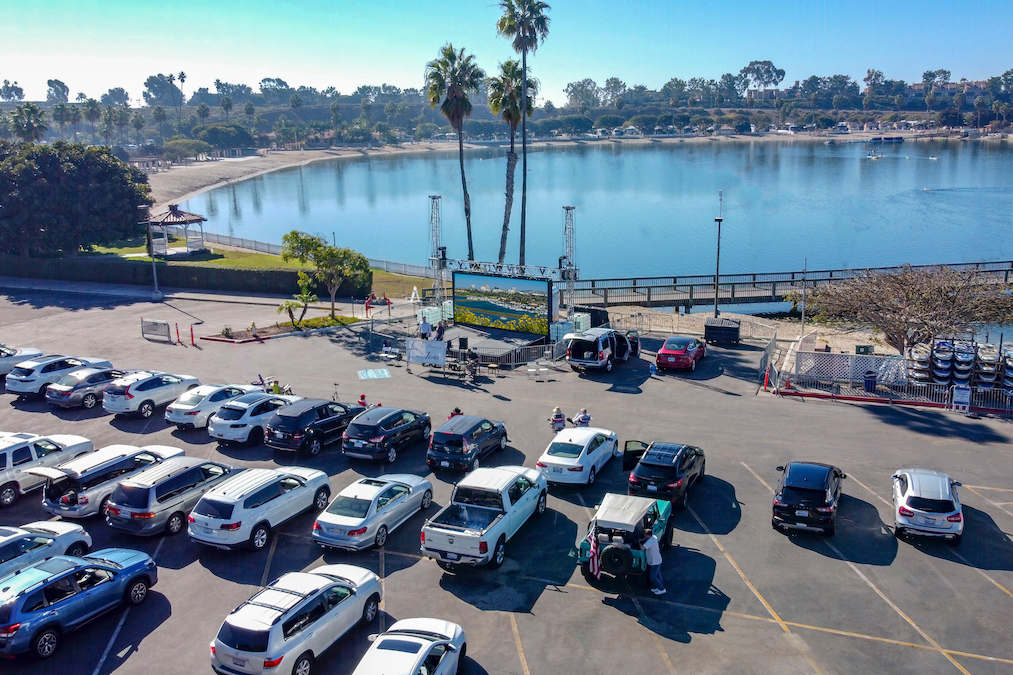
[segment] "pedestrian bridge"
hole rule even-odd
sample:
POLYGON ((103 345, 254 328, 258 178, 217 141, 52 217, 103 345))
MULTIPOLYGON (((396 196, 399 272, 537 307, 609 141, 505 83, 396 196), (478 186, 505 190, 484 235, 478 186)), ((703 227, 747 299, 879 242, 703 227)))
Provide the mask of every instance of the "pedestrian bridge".
MULTIPOLYGON (((688 309, 700 305, 714 305, 716 291, 718 304, 776 303, 785 301, 787 293, 826 286, 832 283, 871 272, 888 273, 901 271, 903 267, 882 267, 878 268, 865 268, 720 275, 715 292, 715 275, 596 279, 584 279, 574 282, 575 305, 607 307, 628 305, 650 307, 683 307, 688 309)), ((960 271, 970 271, 983 282, 1009 284, 1013 266, 1013 261, 984 262, 911 266, 917 269, 944 267, 960 271)))

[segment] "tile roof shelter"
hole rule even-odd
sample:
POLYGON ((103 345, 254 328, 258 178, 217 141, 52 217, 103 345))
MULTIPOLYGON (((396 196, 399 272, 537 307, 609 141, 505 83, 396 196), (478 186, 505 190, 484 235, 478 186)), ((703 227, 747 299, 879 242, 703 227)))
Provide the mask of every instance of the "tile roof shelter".
POLYGON ((190 253, 206 249, 203 227, 203 223, 208 219, 199 214, 181 211, 176 204, 169 204, 167 211, 150 217, 146 223, 151 231, 153 255, 169 255, 168 234, 180 235, 181 231, 186 243, 186 252, 190 253))

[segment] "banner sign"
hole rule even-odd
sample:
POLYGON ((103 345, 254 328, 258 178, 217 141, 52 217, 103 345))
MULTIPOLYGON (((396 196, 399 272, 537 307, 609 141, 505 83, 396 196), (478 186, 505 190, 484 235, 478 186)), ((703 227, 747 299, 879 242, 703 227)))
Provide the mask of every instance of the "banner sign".
POLYGON ((447 347, 446 341, 427 340, 408 338, 406 341, 406 356, 408 363, 415 363, 442 366, 446 365, 447 347))

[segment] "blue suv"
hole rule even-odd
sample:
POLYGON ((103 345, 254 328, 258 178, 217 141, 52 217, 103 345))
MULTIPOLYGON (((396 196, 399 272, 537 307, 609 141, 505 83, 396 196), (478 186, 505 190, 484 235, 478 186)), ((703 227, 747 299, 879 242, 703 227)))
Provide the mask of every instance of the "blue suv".
POLYGON ((157 567, 150 556, 142 552, 110 547, 83 557, 56 556, 22 569, 0 579, 0 654, 8 657, 30 651, 40 659, 48 659, 58 650, 64 635, 90 620, 122 604, 133 606, 141 604, 147 597, 149 588, 157 582, 157 567))

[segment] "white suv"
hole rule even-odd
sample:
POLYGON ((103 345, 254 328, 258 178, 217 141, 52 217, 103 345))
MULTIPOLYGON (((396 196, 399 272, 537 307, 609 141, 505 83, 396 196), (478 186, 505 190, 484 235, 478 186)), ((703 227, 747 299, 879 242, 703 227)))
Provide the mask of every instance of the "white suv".
POLYGON ((61 521, 41 521, 27 524, 19 528, 9 527, 0 527, 0 577, 4 577, 35 563, 56 555, 79 557, 87 553, 92 544, 92 539, 88 532, 80 525, 61 521))
POLYGON ((190 539, 195 542, 223 549, 232 549, 248 544, 255 550, 261 550, 269 543, 273 529, 290 519, 309 510, 322 511, 328 504, 330 493, 329 479, 324 472, 314 469, 298 467, 289 467, 284 470, 266 469, 248 469, 226 480, 205 494, 190 513, 188 532, 190 539))
POLYGON ((203 428, 207 426, 209 418, 225 404, 252 391, 258 391, 258 387, 254 385, 222 385, 209 384, 196 387, 186 392, 167 407, 165 413, 165 420, 167 424, 175 424, 179 429, 192 428, 203 428))
POLYGON ((109 361, 97 358, 78 358, 59 355, 48 355, 39 357, 19 363, 6 376, 6 391, 24 396, 33 395, 44 395, 47 387, 58 382, 66 375, 75 370, 87 367, 113 367, 109 361))
POLYGON ((112 382, 105 391, 103 398, 103 407, 106 411, 117 415, 124 414, 136 414, 143 418, 148 418, 153 414, 155 407, 169 403, 175 400, 186 391, 200 385, 199 379, 186 375, 175 375, 158 371, 137 371, 129 374, 112 382))
POLYGON ((943 538, 955 545, 961 541, 963 532, 963 521, 962 508, 957 489, 961 484, 944 473, 932 470, 916 468, 898 469, 892 477, 895 535, 900 538, 906 535, 917 535, 943 538))
POLYGON ((290 572, 280 577, 229 614, 211 645, 211 663, 213 670, 221 675, 234 675, 248 673, 292 673, 298 675, 308 675, 313 668, 314 661, 357 624, 369 624, 376 618, 382 595, 382 588, 378 576, 369 570, 344 564, 322 566, 308 572, 290 572))
POLYGON ((53 467, 93 451, 94 447, 89 439, 74 435, 57 435, 45 437, 27 433, 0 432, 0 507, 10 506, 23 494, 42 485, 46 479, 26 472, 30 469, 40 467, 53 467))
POLYGON ((259 444, 264 438, 265 429, 275 411, 303 398, 298 396, 269 394, 262 392, 251 392, 233 400, 223 406, 208 420, 207 427, 209 436, 218 440, 220 444, 237 443, 259 444))

